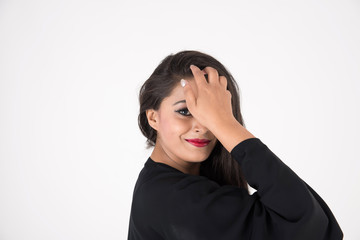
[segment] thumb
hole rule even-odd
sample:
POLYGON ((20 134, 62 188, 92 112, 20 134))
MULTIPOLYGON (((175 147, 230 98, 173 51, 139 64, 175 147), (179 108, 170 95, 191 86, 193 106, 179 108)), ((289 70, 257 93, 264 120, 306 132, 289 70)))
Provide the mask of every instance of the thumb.
POLYGON ((181 86, 183 87, 185 96, 186 103, 189 110, 191 113, 191 109, 193 109, 196 105, 196 100, 194 92, 190 84, 185 79, 181 79, 181 86))

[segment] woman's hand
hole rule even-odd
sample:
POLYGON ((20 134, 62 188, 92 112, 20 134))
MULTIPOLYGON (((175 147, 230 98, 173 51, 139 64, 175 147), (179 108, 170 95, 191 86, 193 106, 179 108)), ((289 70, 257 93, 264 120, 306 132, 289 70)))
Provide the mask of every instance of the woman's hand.
POLYGON ((194 81, 185 83, 184 90, 187 107, 190 112, 201 124, 205 126, 211 131, 219 124, 229 120, 234 121, 235 119, 232 112, 231 99, 231 94, 227 89, 227 79, 223 76, 219 76, 217 70, 211 67, 207 67, 202 70, 200 70, 197 66, 191 65, 190 69, 192 70, 194 77, 194 81), (204 74, 208 74, 208 82, 205 77, 204 74))
POLYGON ((232 112, 231 98, 231 94, 227 89, 227 79, 223 76, 219 76, 217 70, 211 67, 207 67, 202 70, 200 70, 197 66, 191 65, 191 69, 194 77, 194 81, 190 81, 182 80, 181 83, 184 88, 185 98, 188 109, 194 118, 198 120, 202 125, 209 129, 229 152, 240 142, 249 138, 254 138, 254 136, 243 127, 235 118, 232 112), (208 74, 208 82, 205 77, 204 74, 208 74))

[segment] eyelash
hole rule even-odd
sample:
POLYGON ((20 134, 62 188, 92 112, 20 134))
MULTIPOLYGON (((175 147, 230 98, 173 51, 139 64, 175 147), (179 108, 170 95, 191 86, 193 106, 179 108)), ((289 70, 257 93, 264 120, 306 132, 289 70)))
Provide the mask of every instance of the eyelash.
POLYGON ((182 108, 184 109, 180 109, 176 111, 178 113, 184 116, 191 116, 191 114, 187 108, 182 108), (187 114, 185 114, 181 112, 186 111, 189 113, 187 114))

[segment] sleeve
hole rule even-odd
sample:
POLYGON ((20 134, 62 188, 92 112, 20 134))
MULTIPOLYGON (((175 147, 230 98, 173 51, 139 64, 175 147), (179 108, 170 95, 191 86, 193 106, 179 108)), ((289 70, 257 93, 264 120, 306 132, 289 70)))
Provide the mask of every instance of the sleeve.
POLYGON ((293 239, 319 240, 323 239, 332 240, 342 239, 343 235, 338 223, 325 203, 315 192, 288 167, 258 138, 251 138, 238 143, 231 152, 232 156, 238 161, 249 184, 258 191, 251 196, 246 191, 234 186, 220 186, 204 177, 190 175, 173 185, 165 201, 161 203, 162 209, 165 209, 163 223, 161 230, 165 239, 207 240, 216 239, 228 240, 243 239, 261 240, 268 239, 285 240, 293 239))

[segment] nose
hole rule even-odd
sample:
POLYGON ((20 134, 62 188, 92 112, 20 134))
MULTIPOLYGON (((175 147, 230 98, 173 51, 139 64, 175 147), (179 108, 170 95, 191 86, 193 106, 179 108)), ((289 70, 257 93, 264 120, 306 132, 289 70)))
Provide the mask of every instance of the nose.
POLYGON ((194 118, 193 119, 193 129, 195 132, 204 134, 208 132, 208 130, 205 126, 201 125, 199 121, 194 118))

